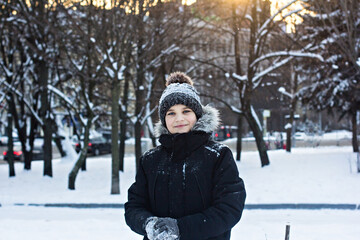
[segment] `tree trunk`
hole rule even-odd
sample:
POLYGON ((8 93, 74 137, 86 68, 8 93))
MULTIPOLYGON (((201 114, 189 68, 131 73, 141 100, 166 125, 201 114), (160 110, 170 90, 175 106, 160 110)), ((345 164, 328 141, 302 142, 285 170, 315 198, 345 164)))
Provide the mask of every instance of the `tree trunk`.
POLYGON ((293 127, 294 119, 294 110, 291 106, 289 117, 289 121, 290 127, 286 129, 287 138, 286 143, 286 150, 287 152, 291 152, 292 138, 293 127))
POLYGON ((54 138, 54 141, 57 147, 57 149, 58 149, 61 156, 61 157, 65 157, 66 156, 66 152, 64 150, 62 146, 61 139, 62 138, 58 136, 54 138))
POLYGON ((138 168, 140 163, 140 159, 142 154, 141 145, 141 124, 139 120, 135 123, 135 148, 136 166, 136 171, 138 168))
POLYGON ((294 128, 295 113, 296 109, 297 98, 295 96, 296 91, 297 93, 298 83, 298 78, 297 74, 294 69, 293 64, 291 64, 291 93, 292 97, 291 98, 290 111, 289 118, 289 122, 291 126, 289 129, 286 129, 287 136, 286 145, 286 150, 287 152, 291 152, 292 142, 292 135, 294 128))
POLYGON ((126 130, 127 126, 126 119, 125 117, 121 117, 122 119, 120 123, 120 136, 119 153, 119 171, 124 171, 124 164, 125 148, 126 134, 126 130))
MULTIPOLYGON (((37 133, 38 124, 39 124, 37 120, 34 115, 31 115, 30 124, 30 133, 28 138, 28 142, 30 147, 30 151, 25 151, 24 158, 25 156, 24 163, 24 169, 29 170, 31 169, 31 162, 33 157, 33 153, 34 143, 35 137, 37 133)), ((38 103, 38 93, 36 93, 34 97, 35 101, 33 104, 33 109, 37 109, 38 103)))
POLYGON ((56 121, 54 120, 56 119, 52 119, 52 132, 55 134, 54 141, 60 154, 61 154, 61 157, 65 157, 66 156, 66 152, 64 150, 62 146, 61 139, 62 141, 61 137, 63 137, 59 135, 59 127, 56 121))
POLYGON ((245 93, 240 92, 240 100, 242 108, 243 113, 250 127, 253 132, 260 157, 262 167, 270 164, 269 159, 267 153, 267 148, 265 142, 263 138, 263 133, 258 119, 251 105, 251 96, 253 92, 253 84, 252 80, 255 73, 255 69, 250 65, 256 57, 258 53, 255 49, 256 38, 258 25, 258 8, 257 1, 251 1, 251 15, 253 20, 250 25, 250 35, 249 50, 248 65, 247 74, 248 80, 246 84, 246 88, 244 92, 241 87, 239 90, 245 93))
MULTIPOLYGON (((18 137, 21 144, 21 148, 23 152, 24 158, 24 163, 26 158, 28 158, 32 151, 32 149, 28 149, 26 146, 26 130, 27 126, 26 123, 26 119, 19 119, 19 116, 17 112, 17 107, 15 104, 15 100, 12 94, 9 94, 8 98, 9 98, 8 104, 9 106, 9 110, 11 114, 12 118, 12 123, 13 121, 18 133, 18 137), (23 120, 22 124, 19 123, 23 120)), ((23 106, 20 107, 21 111, 20 116, 25 116, 23 106)), ((21 104, 23 104, 23 100, 20 100, 21 104)), ((31 168, 25 168, 27 170, 31 168)))
MULTIPOLYGON (((81 171, 86 171, 86 165, 87 167, 86 162, 86 157, 85 157, 82 163, 81 167, 81 171)), ((87 155, 86 154, 86 156, 87 156, 87 155)))
POLYGON ((44 143, 43 147, 44 153, 44 170, 43 175, 52 177, 52 133, 51 124, 52 120, 48 117, 47 117, 44 123, 43 129, 44 133, 44 143))
POLYGON ((352 112, 352 140, 353 152, 359 152, 359 147, 357 137, 357 112, 356 110, 352 112))
POLYGON ((238 118, 237 135, 237 145, 236 147, 237 151, 236 160, 239 161, 241 160, 242 142, 242 120, 243 122, 242 117, 243 119, 242 115, 239 115, 238 118))
POLYGON ((14 177, 15 175, 14 161, 13 146, 12 127, 12 117, 11 113, 8 113, 7 118, 8 118, 8 122, 7 131, 8 139, 7 148, 8 146, 7 154, 7 158, 9 166, 9 177, 14 177))
POLYGON ((118 142, 119 138, 119 104, 120 88, 119 81, 117 78, 113 79, 111 93, 112 98, 111 107, 111 124, 112 128, 111 137, 111 141, 112 163, 112 168, 111 189, 111 194, 120 194, 120 190, 119 167, 120 164, 119 159, 119 146, 118 142))
POLYGON ((286 137, 287 135, 286 142, 286 150, 287 152, 291 152, 291 139, 292 135, 291 137, 292 133, 291 135, 292 131, 292 127, 290 127, 286 129, 286 137))
MULTIPOLYGON (((18 133, 18 138, 21 144, 21 148, 24 156, 26 156, 33 150, 27 148, 27 132, 26 134, 27 127, 24 98, 23 96, 19 98, 18 99, 19 105, 17 106, 15 105, 15 101, 14 97, 11 93, 10 95, 10 99, 9 106, 11 111, 12 117, 12 121, 13 121, 18 133), (17 109, 19 109, 19 114, 17 109)), ((23 87, 23 84, 20 84, 21 90, 22 92, 26 92, 25 91, 23 87)))
MULTIPOLYGON (((241 62, 240 46, 239 37, 239 26, 238 17, 237 18, 235 3, 233 3, 232 12, 232 26, 234 33, 234 42, 235 62, 235 68, 236 74, 241 75, 242 75, 241 62)), ((241 160, 242 142, 242 117, 240 114, 238 117, 237 141, 236 148, 237 153, 236 158, 237 162, 241 160)), ((242 89, 242 86, 240 86, 240 89, 242 89)))
MULTIPOLYGON (((141 130, 142 126, 141 122, 141 118, 144 113, 145 108, 144 99, 144 82, 145 78, 144 71, 145 66, 144 51, 144 37, 143 33, 145 28, 143 18, 146 14, 143 8, 139 8, 139 13, 136 17, 137 37, 137 53, 136 53, 138 61, 135 63, 137 64, 136 69, 136 82, 135 87, 136 85, 135 96, 136 94, 135 113, 136 118, 135 127, 135 150, 136 166, 136 170, 138 169, 141 155, 142 155, 141 144, 141 130)), ((144 1, 143 0, 138 3, 143 5, 144 1)))
POLYGON ((22 152, 24 153, 24 169, 26 170, 30 170, 31 168, 31 162, 33 158, 33 145, 32 147, 29 143, 30 149, 30 151, 26 151, 22 152))
POLYGON ((24 169, 26 170, 30 170, 31 168, 31 164, 33 157, 34 140, 35 140, 36 131, 34 128, 34 124, 35 124, 37 128, 37 121, 34 116, 31 116, 30 129, 30 133, 28 137, 28 142, 30 149, 30 151, 25 151, 24 156, 24 169))
MULTIPOLYGON (((155 147, 156 147, 156 138, 153 132, 150 130, 149 124, 149 122, 147 126, 148 126, 149 135, 151 139, 152 143, 152 146, 155 147)), ((151 117, 150 115, 149 117, 151 117)))
MULTIPOLYGON (((125 82, 124 82, 122 106, 124 106, 124 109, 120 108, 120 136, 119 157, 119 169, 120 171, 124 171, 124 166, 125 146, 126 137, 127 123, 127 108, 128 104, 129 84, 131 76, 131 75, 129 71, 127 65, 127 67, 124 73, 124 78, 125 82)), ((131 51, 128 51, 126 57, 126 64, 130 63, 131 51)), ((129 45, 128 49, 131 50, 131 48, 129 45)))
POLYGON ((43 127, 44 137, 43 152, 44 150, 44 168, 43 175, 52 177, 52 125, 52 121, 50 117, 50 107, 48 91, 47 85, 48 83, 48 69, 44 60, 40 60, 37 65, 39 73, 39 83, 41 91, 40 100, 41 98, 41 104, 40 115, 44 123, 43 127))
MULTIPOLYGON (((79 157, 79 158, 75 164, 69 175, 68 180, 68 189, 73 190, 75 190, 75 182, 78 172, 82 165, 86 157, 86 152, 84 155, 83 151, 82 151, 79 157)), ((87 152, 87 147, 82 149, 86 149, 87 152)))
POLYGON ((68 179, 68 188, 71 190, 75 190, 75 181, 79 170, 82 166, 86 159, 87 153, 88 151, 89 135, 93 117, 91 113, 90 116, 85 127, 84 140, 84 146, 82 147, 80 155, 74 166, 69 174, 68 179))
POLYGON ((252 115, 252 113, 251 109, 247 109, 247 110, 244 114, 250 127, 253 132, 260 157, 261 162, 261 166, 263 167, 270 164, 269 159, 267 154, 267 150, 265 142, 263 138, 263 134, 261 129, 256 120, 255 116, 252 115))

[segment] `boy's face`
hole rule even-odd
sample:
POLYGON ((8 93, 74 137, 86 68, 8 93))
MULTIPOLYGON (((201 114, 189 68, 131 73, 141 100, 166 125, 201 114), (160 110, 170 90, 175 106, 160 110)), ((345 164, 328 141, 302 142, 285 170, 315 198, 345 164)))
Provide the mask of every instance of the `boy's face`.
POLYGON ((167 112, 165 118, 166 126, 169 131, 171 134, 180 133, 186 133, 190 131, 196 122, 197 120, 196 116, 193 110, 184 105, 180 104, 179 104, 172 106, 167 112))

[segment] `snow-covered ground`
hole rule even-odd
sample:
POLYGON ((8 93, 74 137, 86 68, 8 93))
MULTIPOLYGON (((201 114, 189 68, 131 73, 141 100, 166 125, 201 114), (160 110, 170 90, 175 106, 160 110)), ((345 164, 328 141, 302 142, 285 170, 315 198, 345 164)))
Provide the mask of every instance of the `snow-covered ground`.
MULTIPOLYGON (((76 181, 76 191, 67 190, 67 177, 73 163, 65 159, 53 161, 53 178, 42 177, 43 165, 41 161, 33 162, 31 171, 23 171, 23 164, 16 163, 16 177, 8 178, 8 165, 0 165, 0 239, 50 239, 105 239, 109 240, 116 239, 132 240, 143 239, 138 235, 134 233, 126 226, 123 215, 124 210, 116 208, 94 209, 55 208, 30 206, 27 204, 56 203, 124 203, 126 199, 126 191, 134 179, 134 155, 128 155, 125 160, 125 172, 121 174, 121 195, 110 195, 111 164, 110 155, 88 158, 86 172, 80 172, 76 181)), ((360 204, 360 174, 356 170, 356 154, 352 153, 352 147, 326 147, 322 148, 293 148, 291 153, 287 153, 283 150, 268 151, 271 164, 264 168, 260 168, 260 161, 257 152, 242 152, 242 160, 238 165, 241 176, 245 182, 248 194, 246 204, 284 203, 319 203, 360 204)), ((267 240, 284 239, 286 223, 291 225, 290 240, 358 240, 360 235, 360 210, 249 210, 245 209, 242 219, 232 230, 232 240, 248 239, 262 239, 267 240)))

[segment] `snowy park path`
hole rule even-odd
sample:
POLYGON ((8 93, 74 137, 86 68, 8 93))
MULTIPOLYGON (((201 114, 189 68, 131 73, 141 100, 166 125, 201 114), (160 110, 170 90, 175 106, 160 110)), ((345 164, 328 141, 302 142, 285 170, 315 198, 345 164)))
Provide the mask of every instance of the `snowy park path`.
MULTIPOLYGON (((356 155, 351 151, 351 147, 329 147, 325 148, 295 148, 291 154, 281 150, 269 151, 271 165, 261 169, 257 152, 244 152, 238 166, 241 176, 245 182, 248 195, 242 220, 233 228, 231 240, 271 240, 284 239, 286 225, 291 224, 290 240, 357 240, 360 235, 359 225, 360 221, 360 174, 356 172, 355 163, 356 155)), ((16 178, 8 178, 8 165, 0 165, 0 239, 13 240, 28 238, 39 240, 52 238, 62 240, 73 239, 86 240, 107 239, 139 240, 143 238, 133 232, 125 225, 123 205, 127 196, 126 191, 135 178, 134 156, 130 155, 126 157, 125 172, 121 174, 121 195, 110 195, 110 179, 111 167, 110 154, 101 157, 89 158, 86 172, 80 172, 76 184, 76 191, 67 190, 67 176, 73 163, 67 159, 53 161, 54 178, 42 177, 42 161, 33 162, 32 171, 25 171, 21 163, 16 164, 16 178)))

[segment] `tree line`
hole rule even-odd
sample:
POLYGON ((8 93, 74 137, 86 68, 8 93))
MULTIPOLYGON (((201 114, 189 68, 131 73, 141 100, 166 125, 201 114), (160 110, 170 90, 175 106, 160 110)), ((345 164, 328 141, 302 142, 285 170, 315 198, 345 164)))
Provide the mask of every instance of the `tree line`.
MULTIPOLYGON (((152 123, 156 118, 157 98, 163 89, 166 76, 170 71, 179 70, 187 72, 203 86, 204 96, 222 103, 238 115, 238 132, 237 159, 240 161, 243 118, 247 122, 254 134, 262 166, 270 164, 261 125, 253 107, 254 93, 271 73, 288 77, 288 84, 283 86, 289 94, 290 126, 287 130, 289 142, 296 104, 299 100, 317 110, 340 111, 345 116, 351 116, 353 127, 353 149, 358 152, 356 117, 360 107, 359 80, 360 73, 359 66, 359 7, 357 1, 301 1, 301 7, 293 8, 300 1, 294 0, 281 7, 274 13, 270 13, 270 1, 249 0, 232 2, 220 0, 199 1, 191 6, 182 5, 179 1, 128 0, 112 1, 19 1, 2 0, 0 20, 1 41, 0 64, 0 100, 7 112, 6 126, 9 134, 15 126, 18 133, 25 159, 24 168, 30 170, 35 137, 42 131, 44 136, 44 175, 52 176, 52 140, 61 149, 61 125, 56 118, 57 109, 65 110, 74 123, 76 118, 81 126, 74 134, 85 136, 81 151, 69 175, 68 184, 69 189, 75 189, 75 180, 80 169, 86 170, 86 157, 90 131, 94 124, 101 124, 105 119, 109 120, 112 130, 112 194, 119 194, 119 171, 123 170, 126 132, 130 121, 134 127, 135 145, 135 158, 138 166, 141 155, 141 141, 142 129, 146 124, 152 136, 152 123), (296 26, 296 31, 292 33, 285 32, 283 21, 275 21, 275 16, 284 19, 295 15, 303 19, 303 23, 296 26), (221 49, 231 47, 230 51, 216 52, 203 49, 215 41, 221 49), (215 87, 225 94, 226 98, 221 98, 211 90, 215 87), (208 70, 217 76, 209 78, 208 70)), ((10 177, 15 175, 12 157, 12 141, 8 142, 10 177)), ((291 141, 286 144, 290 152, 291 141)))

